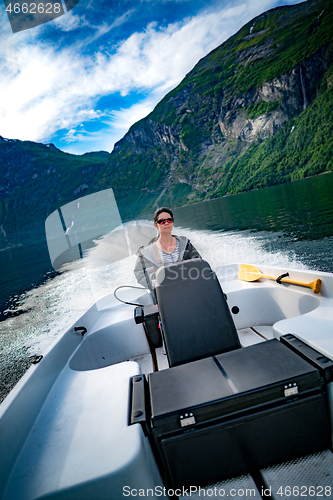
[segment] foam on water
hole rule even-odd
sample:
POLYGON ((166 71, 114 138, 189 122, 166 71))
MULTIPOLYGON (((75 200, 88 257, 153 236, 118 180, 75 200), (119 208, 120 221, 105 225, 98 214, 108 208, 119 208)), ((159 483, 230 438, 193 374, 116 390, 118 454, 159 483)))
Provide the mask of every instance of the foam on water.
POLYGON ((282 251, 276 241, 282 237, 282 233, 269 233, 265 231, 260 232, 256 231, 229 231, 223 232, 195 231, 188 229, 180 231, 187 236, 205 259, 214 267, 230 263, 240 262, 265 265, 269 265, 273 267, 281 267, 285 266, 296 269, 306 269, 306 266, 298 259, 294 250, 290 249, 282 251))

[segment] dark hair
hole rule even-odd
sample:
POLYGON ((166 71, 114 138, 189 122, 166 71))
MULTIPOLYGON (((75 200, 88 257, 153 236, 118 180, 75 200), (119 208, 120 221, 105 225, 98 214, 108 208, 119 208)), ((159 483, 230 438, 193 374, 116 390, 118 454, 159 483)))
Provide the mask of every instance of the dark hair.
POLYGON ((168 208, 164 207, 157 209, 154 215, 154 222, 157 222, 158 219, 160 214, 164 212, 169 213, 172 219, 173 217, 174 219, 172 211, 168 208))

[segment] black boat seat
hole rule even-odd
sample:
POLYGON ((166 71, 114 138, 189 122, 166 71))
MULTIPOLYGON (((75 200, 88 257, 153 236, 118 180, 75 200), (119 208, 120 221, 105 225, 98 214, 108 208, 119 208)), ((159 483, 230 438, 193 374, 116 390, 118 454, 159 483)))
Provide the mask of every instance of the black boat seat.
POLYGON ((166 350, 170 367, 186 363, 236 349, 241 348, 239 338, 224 295, 216 275, 206 260, 192 259, 160 268, 156 274, 156 293, 166 350))

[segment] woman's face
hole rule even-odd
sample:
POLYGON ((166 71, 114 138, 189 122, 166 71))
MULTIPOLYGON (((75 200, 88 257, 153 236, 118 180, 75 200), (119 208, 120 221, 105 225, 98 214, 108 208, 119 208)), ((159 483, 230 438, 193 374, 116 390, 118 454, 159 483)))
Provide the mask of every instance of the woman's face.
POLYGON ((162 212, 158 217, 158 221, 154 224, 155 226, 158 230, 160 234, 167 234, 172 232, 173 226, 172 218, 170 214, 166 212, 162 212), (160 220, 163 223, 159 223, 160 220))

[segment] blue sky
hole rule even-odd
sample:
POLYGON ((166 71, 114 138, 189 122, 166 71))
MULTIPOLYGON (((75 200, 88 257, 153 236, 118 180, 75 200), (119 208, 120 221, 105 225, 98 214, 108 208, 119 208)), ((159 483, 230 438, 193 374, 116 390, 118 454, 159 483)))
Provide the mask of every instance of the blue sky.
POLYGON ((80 0, 77 6, 66 14, 46 24, 13 34, 2 1, 0 8, 0 135, 6 138, 48 143, 52 142, 61 150, 76 154, 103 150, 111 152, 115 143, 124 136, 131 125, 148 114, 167 92, 174 88, 203 56, 227 39, 255 16, 276 6, 300 3, 294 0, 89 0, 80 0))

